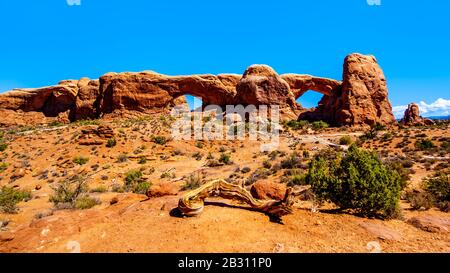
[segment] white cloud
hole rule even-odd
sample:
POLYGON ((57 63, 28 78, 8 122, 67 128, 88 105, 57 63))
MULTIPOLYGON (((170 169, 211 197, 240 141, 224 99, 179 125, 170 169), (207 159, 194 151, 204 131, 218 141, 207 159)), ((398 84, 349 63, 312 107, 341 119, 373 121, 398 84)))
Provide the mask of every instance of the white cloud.
MULTIPOLYGON (((418 103, 420 111, 421 116, 445 116, 450 115, 450 100, 442 99, 444 98, 439 98, 434 102, 430 104, 425 103, 427 102, 422 101, 418 103)), ((402 106, 397 106, 393 107, 393 112, 395 117, 398 118, 402 118, 404 114, 404 112, 407 108, 407 105, 400 105, 402 106)))

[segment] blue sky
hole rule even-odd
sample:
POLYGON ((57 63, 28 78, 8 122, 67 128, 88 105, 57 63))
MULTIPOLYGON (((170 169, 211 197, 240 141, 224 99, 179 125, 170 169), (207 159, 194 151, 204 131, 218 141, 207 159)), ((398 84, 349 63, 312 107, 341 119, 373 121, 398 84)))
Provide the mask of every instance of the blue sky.
MULTIPOLYGON (((381 6, 369 6, 366 0, 298 0, 286 1, 264 0, 192 1, 146 0, 81 0, 81 6, 69 6, 66 0, 0 0, 0 92, 16 87, 36 87, 54 84, 63 79, 74 79, 86 76, 96 78, 107 72, 152 70, 171 75, 205 73, 242 73, 248 65, 259 63, 268 64, 280 73, 305 73, 320 76, 341 79, 343 58, 349 53, 356 52, 375 55, 385 72, 390 90, 390 98, 394 106, 402 106, 414 101, 431 105, 439 99, 450 100, 450 0, 381 0, 381 6)), ((300 99, 305 106, 314 106, 321 95, 310 93, 300 99)), ((432 113, 449 111, 445 106, 440 108, 432 113)))

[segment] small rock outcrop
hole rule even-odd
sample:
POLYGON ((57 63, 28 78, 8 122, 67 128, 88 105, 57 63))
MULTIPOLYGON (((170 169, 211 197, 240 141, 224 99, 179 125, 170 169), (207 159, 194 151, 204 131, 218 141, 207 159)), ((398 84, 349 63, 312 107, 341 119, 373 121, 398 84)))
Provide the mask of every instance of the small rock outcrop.
POLYGON ((400 122, 402 125, 409 126, 416 126, 431 125, 435 123, 430 119, 424 118, 420 115, 420 111, 419 106, 415 103, 411 103, 405 111, 404 116, 400 122))
POLYGON ((82 145, 88 146, 93 145, 102 145, 105 141, 114 137, 114 132, 112 128, 108 126, 102 125, 98 126, 87 126, 83 128, 82 128, 81 132, 82 134, 79 139, 79 144, 82 145))

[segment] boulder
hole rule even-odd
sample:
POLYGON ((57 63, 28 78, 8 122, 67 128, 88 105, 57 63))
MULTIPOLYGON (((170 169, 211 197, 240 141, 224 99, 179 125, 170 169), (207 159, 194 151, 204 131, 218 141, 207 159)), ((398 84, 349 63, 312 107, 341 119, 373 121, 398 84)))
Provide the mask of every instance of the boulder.
POLYGON ((408 219, 407 222, 415 227, 428 232, 435 233, 445 233, 449 232, 450 228, 450 218, 439 217, 430 215, 420 215, 422 216, 418 216, 408 219))
POLYGON ((430 119, 424 118, 420 116, 420 111, 419 106, 415 103, 411 103, 405 111, 404 116, 400 122, 403 125, 408 126, 413 125, 411 126, 416 126, 431 125, 435 123, 430 119))
POLYGON ((287 189, 285 185, 280 183, 276 183, 268 181, 259 181, 255 183, 251 187, 250 191, 253 197, 255 198, 265 200, 263 199, 283 200, 285 197, 286 191, 287 189))

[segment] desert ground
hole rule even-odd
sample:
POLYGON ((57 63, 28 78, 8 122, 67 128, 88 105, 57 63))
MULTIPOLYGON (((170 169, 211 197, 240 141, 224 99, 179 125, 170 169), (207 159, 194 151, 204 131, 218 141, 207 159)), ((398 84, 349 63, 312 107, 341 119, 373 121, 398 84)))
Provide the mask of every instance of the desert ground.
POLYGON ((0 185, 30 192, 31 196, 18 203, 14 211, 0 213, 0 252, 260 252, 450 252, 450 214, 435 207, 424 209, 414 209, 402 193, 401 215, 394 219, 384 220, 359 216, 350 212, 340 211, 331 203, 317 205, 309 198, 301 198, 295 202, 293 213, 282 218, 282 222, 273 222, 266 214, 250 209, 245 203, 219 198, 208 198, 203 213, 195 217, 181 217, 176 210, 179 198, 197 184, 220 178, 249 188, 257 181, 288 184, 291 178, 279 163, 294 152, 302 155, 301 165, 305 172, 311 157, 324 148, 346 149, 341 139, 346 136, 363 148, 377 151, 382 158, 399 158, 407 168, 409 177, 404 193, 415 190, 419 191, 423 180, 437 170, 448 170, 450 157, 448 146, 450 128, 448 123, 425 127, 383 128, 370 139, 358 141, 368 130, 351 128, 295 129, 285 126, 280 138, 280 147, 274 152, 260 151, 261 142, 248 140, 234 141, 179 141, 170 139, 170 120, 165 116, 154 115, 131 119, 81 121, 65 125, 56 123, 45 126, 25 126, 3 130, 3 142, 8 145, 1 154, 0 185), (76 174, 84 174, 87 186, 84 192, 95 204, 67 208, 50 200, 56 193, 57 185, 76 174), (137 194, 123 189, 130 170, 138 170, 149 188, 137 194), (115 143, 89 134, 100 127, 111 128, 115 143), (438 147, 448 147, 428 151, 420 151, 415 146, 415 141, 427 138, 438 147), (229 156, 224 164, 218 164, 223 153, 229 156))

